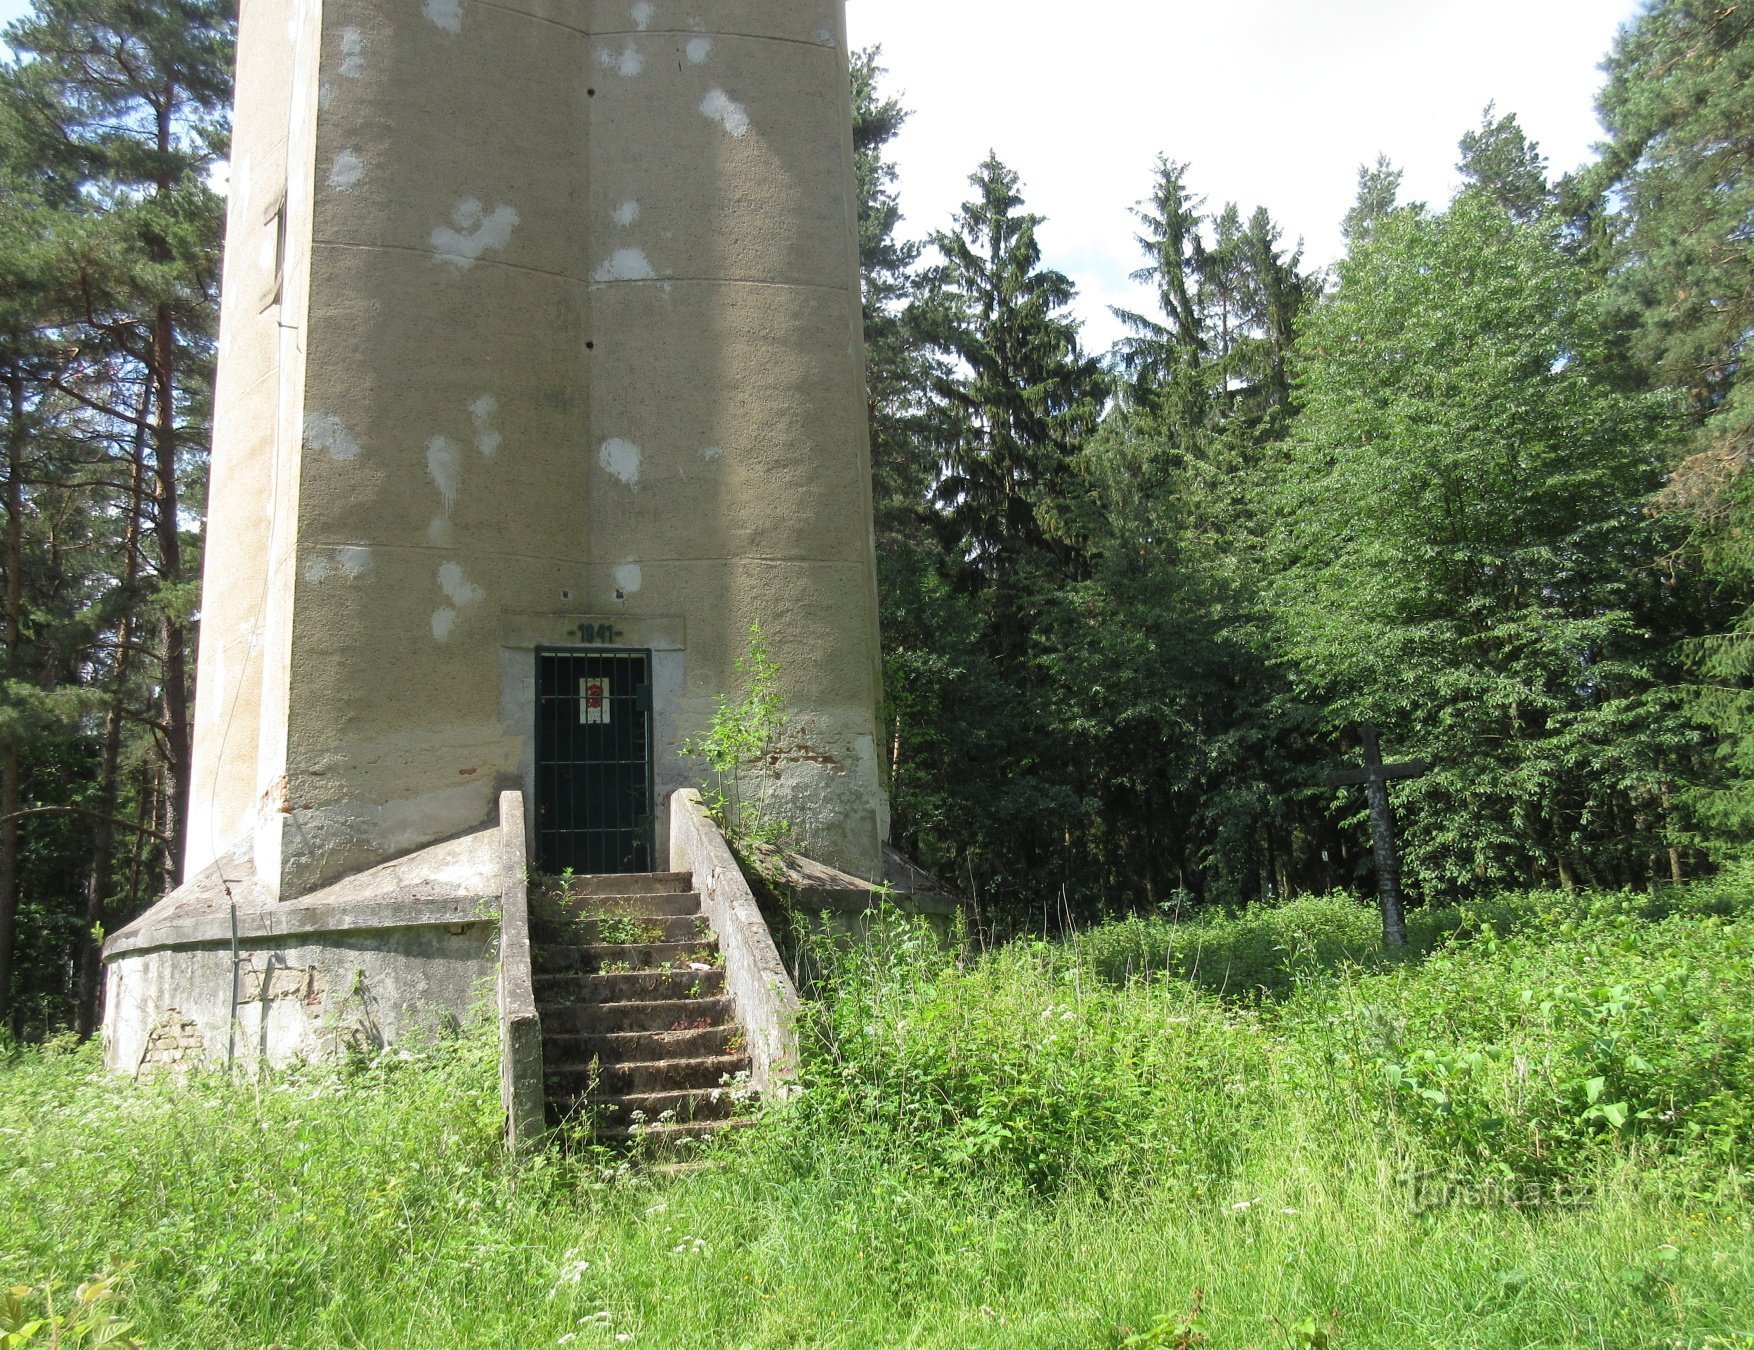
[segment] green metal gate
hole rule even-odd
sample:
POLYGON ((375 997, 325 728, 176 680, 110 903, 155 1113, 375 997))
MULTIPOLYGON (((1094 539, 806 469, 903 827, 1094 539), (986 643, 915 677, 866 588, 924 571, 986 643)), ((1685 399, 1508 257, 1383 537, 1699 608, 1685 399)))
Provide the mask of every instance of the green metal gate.
POLYGON ((654 847, 654 794, 652 768, 651 653, 647 651, 558 649, 538 649, 535 811, 538 867, 549 873, 571 872, 582 875, 652 871, 654 847))

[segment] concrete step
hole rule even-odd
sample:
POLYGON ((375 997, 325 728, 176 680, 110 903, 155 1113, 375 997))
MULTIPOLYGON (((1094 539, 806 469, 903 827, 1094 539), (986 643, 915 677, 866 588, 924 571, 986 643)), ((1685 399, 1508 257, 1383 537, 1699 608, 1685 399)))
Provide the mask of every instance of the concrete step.
POLYGON ((718 1121, 698 1121, 603 1128, 597 1135, 599 1142, 636 1149, 646 1157, 663 1158, 686 1157, 714 1137, 729 1131, 751 1128, 758 1122, 753 1117, 734 1117, 718 1121))
POLYGON ((645 971, 598 974, 548 974, 535 976, 534 987, 545 1030, 569 1033, 622 1029, 602 1026, 593 1019, 598 1008, 624 1003, 681 1002, 718 998, 724 994, 724 975, 722 969, 712 968, 703 971, 685 970, 645 971))
POLYGON ((715 956, 718 950, 716 940, 701 940, 656 942, 583 944, 581 968, 589 973, 628 971, 674 969, 687 968, 694 965, 716 966, 715 956))
POLYGON ((721 1014, 696 1018, 681 1018, 665 1030, 609 1033, 543 1034, 543 1050, 545 1063, 587 1063, 593 1059, 606 1063, 722 1055, 740 1047, 744 1032, 721 1014))
MULTIPOLYGON (((634 1151, 646 1159, 659 1160, 686 1159, 696 1153, 717 1134, 753 1127, 757 1122, 752 1116, 736 1116, 720 1120, 698 1120, 603 1127, 595 1133, 597 1142, 634 1151)), ((549 1108, 550 1126, 560 1126, 578 1119, 571 1107, 561 1103, 551 1102, 549 1108)))
POLYGON ((699 892, 690 890, 677 893, 596 897, 580 897, 567 900, 556 899, 557 905, 581 917, 595 917, 609 915, 659 918, 700 914, 701 908, 699 892))
POLYGON ((729 1024, 736 1018, 732 998, 722 994, 676 999, 596 1004, 545 1004, 538 998, 538 1010, 545 1038, 623 1033, 662 1033, 678 1027, 688 1029, 729 1024))
POLYGON ((696 1121, 722 1121, 745 1110, 747 1101, 726 1088, 592 1096, 585 1099, 585 1109, 600 1129, 624 1127, 639 1123, 657 1124, 696 1121))
POLYGON ((621 915, 575 919, 553 930, 553 936, 540 932, 535 936, 536 956, 540 966, 547 958, 544 953, 551 950, 557 954, 553 959, 564 960, 564 954, 582 947, 601 945, 628 945, 677 942, 716 947, 716 939, 703 916, 695 913, 674 916, 621 915))
POLYGON ((748 1072, 751 1062, 746 1054, 723 1054, 696 1057, 613 1063, 599 1062, 545 1063, 545 1085, 549 1100, 575 1100, 584 1090, 599 1095, 619 1095, 690 1090, 724 1089, 735 1084, 738 1075, 748 1072))
POLYGON ((689 872, 658 872, 578 876, 564 879, 566 892, 573 898, 590 898, 666 895, 689 892, 693 889, 693 874, 689 872))

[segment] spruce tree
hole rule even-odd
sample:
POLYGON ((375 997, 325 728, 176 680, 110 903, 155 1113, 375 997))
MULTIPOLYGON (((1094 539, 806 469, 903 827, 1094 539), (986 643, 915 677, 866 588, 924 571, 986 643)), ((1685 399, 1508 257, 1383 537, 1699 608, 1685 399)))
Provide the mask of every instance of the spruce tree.
POLYGON ((943 261, 930 271, 929 337, 953 367, 934 382, 954 424, 936 496, 963 562, 962 579, 993 607, 1002 652, 1020 659, 1028 638, 1027 608, 1037 588, 1078 570, 1080 550, 1067 504, 1074 491, 1073 459, 1096 423, 1105 389, 1098 363, 1080 347, 1077 322, 1067 313, 1075 288, 1064 274, 1043 267, 1036 233, 1041 218, 1024 211, 1017 175, 991 154, 970 180, 978 195, 964 205, 951 230, 933 235, 943 261))
POLYGON ((1354 204, 1342 220, 1342 234, 1350 248, 1355 249, 1370 241, 1382 221, 1404 205, 1398 200, 1404 171, 1394 165, 1385 154, 1379 154, 1373 166, 1360 165, 1357 174, 1357 187, 1354 204))

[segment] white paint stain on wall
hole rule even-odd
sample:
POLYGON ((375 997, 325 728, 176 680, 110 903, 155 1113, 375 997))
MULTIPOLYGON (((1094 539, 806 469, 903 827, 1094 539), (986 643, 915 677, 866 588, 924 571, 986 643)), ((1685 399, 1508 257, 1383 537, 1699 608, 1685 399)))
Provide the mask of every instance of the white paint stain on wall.
POLYGON ((461 565, 454 561, 446 561, 437 570, 437 583, 451 604, 435 610, 431 618, 431 630, 435 639, 440 642, 447 641, 460 616, 460 612, 485 598, 485 591, 468 579, 461 565))
POLYGON ((342 77, 356 79, 363 75, 364 37, 362 30, 355 26, 347 26, 342 29, 339 40, 340 54, 341 60, 337 71, 342 77))
POLYGON ((699 453, 703 460, 710 463, 719 460, 723 454, 723 450, 715 445, 701 448, 699 453))
POLYGON ((435 227, 429 239, 438 260, 463 268, 470 267, 487 250, 504 248, 519 220, 518 212, 510 206, 500 205, 491 213, 486 213, 479 199, 467 198, 457 202, 452 214, 452 225, 435 227))
POLYGON ((356 579, 371 569, 373 562, 371 551, 368 547, 353 545, 351 546, 337 546, 333 551, 335 563, 345 577, 351 580, 356 579))
POLYGON ((438 584, 446 596, 459 609, 473 605, 485 598, 486 592, 468 579, 460 563, 448 560, 439 567, 437 575, 438 584))
POLYGON ((469 408, 475 429, 475 444, 480 454, 485 458, 493 458, 503 442, 503 437, 492 425, 498 414, 498 402, 491 394, 484 394, 471 404, 469 408))
POLYGON ((426 18, 435 25, 453 34, 459 34, 462 28, 463 12, 461 0, 423 0, 422 11, 426 18))
POLYGON ((304 422, 302 442, 306 448, 326 453, 338 461, 352 460, 359 455, 361 448, 357 440, 336 415, 322 411, 307 413, 304 422))
POLYGON ((434 436, 427 443, 426 459, 428 472, 443 500, 445 515, 449 516, 454 506, 461 482, 462 472, 461 452, 456 443, 443 436, 434 436))
POLYGON ((637 488, 641 463, 640 447, 622 438, 610 438, 600 447, 599 460, 602 467, 613 476, 630 488, 637 488))
POLYGON ((750 123, 746 107, 730 98, 723 89, 715 88, 708 92, 700 106, 701 113, 712 120, 719 121, 734 138, 741 138, 748 131, 750 123))
POLYGON ((600 48, 598 52, 599 63, 605 68, 614 70, 621 76, 627 78, 637 77, 643 71, 644 58, 633 41, 629 39, 618 56, 612 48, 606 47, 600 48))
POLYGON ((429 543, 438 548, 449 548, 455 545, 455 530, 449 519, 443 513, 433 516, 429 524, 428 535, 429 543))
POLYGON ((372 564, 371 549, 361 546, 338 546, 331 550, 315 552, 307 561, 304 571, 305 579, 314 584, 321 584, 338 571, 346 579, 355 580, 369 570, 372 564))
POLYGON ((713 46, 712 40, 704 36, 698 36, 689 40, 685 48, 687 59, 692 64, 699 65, 704 63, 710 56, 713 46))
POLYGON ((340 191, 350 190, 362 180, 365 174, 365 165, 359 154, 351 149, 343 149, 337 153, 331 167, 327 180, 330 187, 340 191))
POLYGON ((594 271, 593 280, 599 283, 623 281, 641 281, 654 279, 656 275, 643 249, 635 247, 619 248, 594 271))
POLYGON ((631 7, 631 16, 637 28, 641 31, 645 31, 649 26, 656 12, 655 4, 650 0, 639 0, 631 7))
POLYGON ((640 207, 637 201, 630 200, 617 205, 613 217, 617 225, 624 228, 629 227, 638 221, 640 214, 640 207))
POLYGON ((614 572, 616 591, 629 595, 636 593, 641 589, 643 579, 642 570, 638 563, 630 561, 617 567, 614 572))

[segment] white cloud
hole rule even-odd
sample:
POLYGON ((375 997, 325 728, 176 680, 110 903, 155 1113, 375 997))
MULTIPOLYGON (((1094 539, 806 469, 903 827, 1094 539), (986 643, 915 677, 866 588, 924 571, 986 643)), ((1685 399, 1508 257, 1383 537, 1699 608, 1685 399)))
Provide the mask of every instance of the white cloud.
POLYGON ((1021 174, 1028 208, 1048 218, 1040 234, 1046 260, 1078 281, 1088 344, 1105 348, 1121 331, 1103 306, 1149 304, 1124 278, 1138 264, 1128 207, 1148 192, 1156 153, 1190 163, 1190 184, 1215 209, 1233 198, 1246 210, 1266 205, 1290 242, 1305 238, 1307 264, 1323 266, 1341 250, 1339 220, 1352 202, 1358 165, 1384 152, 1405 168, 1407 196, 1441 203, 1453 191, 1456 142, 1490 100, 1517 116, 1559 172, 1583 163, 1600 132, 1592 110, 1602 61, 1620 24, 1633 16, 1637 0, 1351 0, 1237 0, 1221 6, 1187 0, 1092 0, 1069 21, 1064 7, 1033 0, 997 5, 920 0, 853 0, 847 18, 854 49, 882 43, 886 85, 914 114, 891 148, 900 167, 904 230, 916 236, 944 227, 969 192, 966 179, 990 148, 1021 174))

